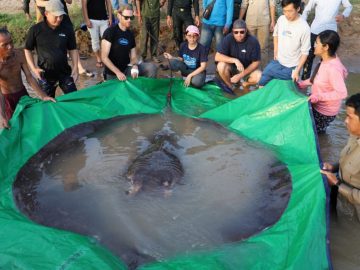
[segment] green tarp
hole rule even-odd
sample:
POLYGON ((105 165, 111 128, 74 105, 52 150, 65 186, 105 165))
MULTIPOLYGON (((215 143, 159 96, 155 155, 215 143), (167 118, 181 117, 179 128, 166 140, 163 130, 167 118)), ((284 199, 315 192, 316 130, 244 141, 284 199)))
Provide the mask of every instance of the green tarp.
MULTIPOLYGON (((141 266, 140 268, 149 270, 172 269, 206 270, 213 269, 327 269, 332 267, 328 257, 326 214, 326 194, 323 180, 319 171, 319 162, 316 139, 313 129, 307 98, 297 92, 293 83, 289 81, 272 81, 262 89, 236 99, 227 99, 215 85, 208 85, 202 90, 183 87, 181 80, 174 79, 172 85, 171 109, 175 113, 190 117, 211 119, 240 135, 260 142, 273 149, 280 160, 288 165, 292 178, 292 191, 288 206, 278 222, 261 232, 241 242, 223 245, 215 249, 178 256, 164 261, 141 266)), ((141 78, 124 82, 111 81, 57 98, 57 103, 43 102, 27 97, 22 98, 10 123, 11 130, 0 130, 0 269, 127 269, 123 262, 100 245, 93 239, 73 233, 45 227, 34 223, 18 211, 13 198, 12 185, 18 172, 26 162, 49 142, 68 128, 91 121, 137 114, 159 114, 167 107, 167 94, 169 90, 170 79, 154 79, 141 78)))

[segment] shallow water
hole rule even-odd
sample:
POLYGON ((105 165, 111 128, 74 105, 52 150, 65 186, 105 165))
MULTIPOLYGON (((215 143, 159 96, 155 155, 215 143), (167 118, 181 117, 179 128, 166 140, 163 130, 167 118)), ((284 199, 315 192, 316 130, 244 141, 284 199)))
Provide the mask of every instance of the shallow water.
POLYGON ((142 117, 137 119, 121 121, 105 126, 95 133, 72 143, 58 147, 59 151, 50 155, 38 166, 26 168, 20 175, 15 183, 15 197, 21 210, 32 219, 44 225, 70 230, 95 237, 103 244, 126 261, 131 266, 155 259, 160 260, 176 254, 211 248, 227 242, 236 241, 262 230, 275 222, 281 215, 287 204, 291 190, 290 177, 284 166, 281 168, 271 152, 248 142, 223 128, 210 122, 188 119, 168 113, 160 116, 142 117), (160 130, 177 134, 177 144, 170 144, 169 148, 182 162, 185 172, 180 184, 174 185, 171 195, 166 195, 163 189, 144 190, 132 197, 125 194, 130 185, 124 175, 131 161, 149 146, 152 135, 160 130))

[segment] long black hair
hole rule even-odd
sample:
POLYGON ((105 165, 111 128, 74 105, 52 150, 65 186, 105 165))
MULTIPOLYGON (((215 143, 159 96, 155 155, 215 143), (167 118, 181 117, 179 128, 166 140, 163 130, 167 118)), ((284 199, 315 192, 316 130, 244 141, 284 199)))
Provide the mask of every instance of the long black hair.
MULTIPOLYGON (((337 32, 336 32, 332 30, 326 30, 320 33, 319 33, 318 37, 321 43, 320 47, 321 46, 328 45, 328 55, 332 57, 334 57, 338 48, 340 44, 340 38, 337 32)), ((311 76, 310 81, 312 84, 318 71, 320 67, 321 61, 315 68, 313 73, 311 76)))
POLYGON ((326 30, 320 33, 319 32, 318 38, 319 38, 322 45, 328 45, 329 49, 328 52, 329 56, 335 56, 337 50, 340 44, 340 38, 337 32, 336 32, 332 30, 326 30))

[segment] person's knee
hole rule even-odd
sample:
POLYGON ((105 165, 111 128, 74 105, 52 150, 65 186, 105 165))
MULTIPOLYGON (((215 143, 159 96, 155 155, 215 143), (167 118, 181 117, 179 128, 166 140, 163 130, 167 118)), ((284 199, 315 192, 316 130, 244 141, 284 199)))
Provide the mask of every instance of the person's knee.
POLYGON ((249 77, 248 82, 252 84, 256 84, 259 83, 260 80, 262 76, 262 72, 260 70, 256 70, 252 72, 249 77))
POLYGON ((229 78, 230 74, 230 65, 224 62, 218 62, 217 66, 217 70, 220 75, 223 76, 228 76, 229 78))
POLYGON ((202 88, 204 86, 205 82, 205 76, 199 75, 197 75, 193 77, 191 81, 191 85, 196 88, 202 88))
POLYGON ((170 65, 170 69, 174 71, 179 71, 181 68, 181 63, 184 63, 176 59, 170 59, 169 61, 170 65))
POLYGON ((70 76, 69 76, 65 78, 60 82, 60 87, 63 91, 64 93, 68 93, 77 91, 77 89, 74 81, 72 77, 70 76))
POLYGON ((261 76, 258 83, 259 85, 260 86, 264 86, 271 80, 271 76, 264 71, 261 76))

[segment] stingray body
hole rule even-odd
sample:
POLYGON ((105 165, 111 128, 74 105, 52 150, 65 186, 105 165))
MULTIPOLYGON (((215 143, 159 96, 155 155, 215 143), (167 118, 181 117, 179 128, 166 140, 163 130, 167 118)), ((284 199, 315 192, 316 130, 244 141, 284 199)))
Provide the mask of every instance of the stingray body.
POLYGON ((183 177, 184 173, 183 167, 178 157, 169 151, 167 146, 172 142, 170 135, 157 135, 151 145, 141 154, 135 159, 129 167, 126 176, 131 183, 131 187, 127 193, 130 195, 134 195, 144 188, 155 188, 161 186, 165 187, 169 189, 183 177))

